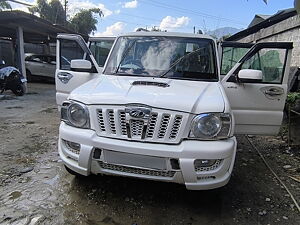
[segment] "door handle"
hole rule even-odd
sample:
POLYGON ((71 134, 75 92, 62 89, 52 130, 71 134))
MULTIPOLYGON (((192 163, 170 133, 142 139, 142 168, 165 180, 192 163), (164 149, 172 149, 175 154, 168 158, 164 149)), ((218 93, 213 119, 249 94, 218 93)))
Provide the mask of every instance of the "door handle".
POLYGON ((271 96, 275 96, 282 95, 284 92, 282 88, 272 88, 265 90, 265 91, 264 93, 271 96))
POLYGON ((59 72, 57 75, 58 79, 64 84, 67 84, 69 81, 73 76, 73 75, 67 72, 59 72))

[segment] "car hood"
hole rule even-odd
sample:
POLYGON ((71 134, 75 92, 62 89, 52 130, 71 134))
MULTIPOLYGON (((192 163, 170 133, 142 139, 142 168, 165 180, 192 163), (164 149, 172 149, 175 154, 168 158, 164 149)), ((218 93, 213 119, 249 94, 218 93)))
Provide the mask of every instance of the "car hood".
POLYGON ((101 77, 92 80, 77 88, 70 94, 69 99, 81 102, 88 105, 103 104, 125 105, 128 104, 138 104, 150 106, 155 108, 159 108, 192 113, 215 112, 224 112, 224 101, 219 82, 214 82, 192 81, 162 78, 143 77, 123 76, 101 75, 101 77))

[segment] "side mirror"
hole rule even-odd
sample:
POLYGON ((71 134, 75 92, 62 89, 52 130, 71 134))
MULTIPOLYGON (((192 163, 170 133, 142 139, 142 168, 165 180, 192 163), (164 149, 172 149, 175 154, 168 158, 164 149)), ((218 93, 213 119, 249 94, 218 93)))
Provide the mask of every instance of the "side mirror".
POLYGON ((245 69, 241 70, 240 70, 238 74, 238 77, 241 82, 250 83, 257 82, 261 82, 263 78, 263 74, 261 70, 245 69))
POLYGON ((87 60, 79 59, 74 59, 76 60, 71 60, 71 69, 72 71, 83 72, 91 72, 92 66, 91 62, 87 60))

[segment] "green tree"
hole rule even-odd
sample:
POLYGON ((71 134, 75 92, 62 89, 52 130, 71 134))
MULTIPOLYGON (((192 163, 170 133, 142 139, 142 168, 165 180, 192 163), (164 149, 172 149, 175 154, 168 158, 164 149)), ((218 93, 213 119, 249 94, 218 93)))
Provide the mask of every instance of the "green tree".
POLYGON ((95 14, 101 16, 99 17, 103 16, 103 12, 98 8, 95 8, 91 9, 85 9, 81 10, 71 18, 70 23, 72 27, 76 32, 88 35, 89 34, 92 32, 97 30, 96 26, 97 22, 98 22, 96 16, 95 18, 95 14))
POLYGON ((6 1, 2 1, 0 0, 0 11, 2 11, 4 9, 12 9, 10 4, 6 1))
POLYGON ((51 23, 64 25, 70 28, 79 33, 87 35, 96 30, 97 19, 95 15, 103 16, 103 12, 99 8, 87 9, 82 9, 77 13, 68 21, 66 21, 66 14, 64 8, 59 0, 52 0, 49 2, 46 0, 38 0, 35 6, 29 8, 29 11, 34 14, 39 14, 40 17, 47 20, 51 22, 51 23))
POLYGON ((65 15, 65 11, 62 5, 59 0, 51 0, 48 4, 47 0, 37 0, 37 4, 34 6, 29 8, 29 11, 34 14, 34 13, 38 13, 40 17, 49 21, 54 24, 65 24, 66 20, 65 15))

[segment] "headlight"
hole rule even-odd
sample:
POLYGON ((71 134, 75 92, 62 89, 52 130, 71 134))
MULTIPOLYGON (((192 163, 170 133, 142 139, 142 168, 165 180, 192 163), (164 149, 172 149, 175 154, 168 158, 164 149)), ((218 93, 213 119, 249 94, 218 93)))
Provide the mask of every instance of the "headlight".
POLYGON ((192 122, 191 128, 190 137, 195 138, 206 140, 209 139, 224 139, 229 137, 231 129, 231 118, 230 114, 220 113, 204 113, 206 114, 201 114, 195 117, 192 122))
POLYGON ((72 126, 82 128, 88 128, 90 127, 89 120, 89 115, 87 107, 83 104, 73 102, 69 103, 63 104, 63 107, 61 109, 61 117, 63 121, 72 126))

